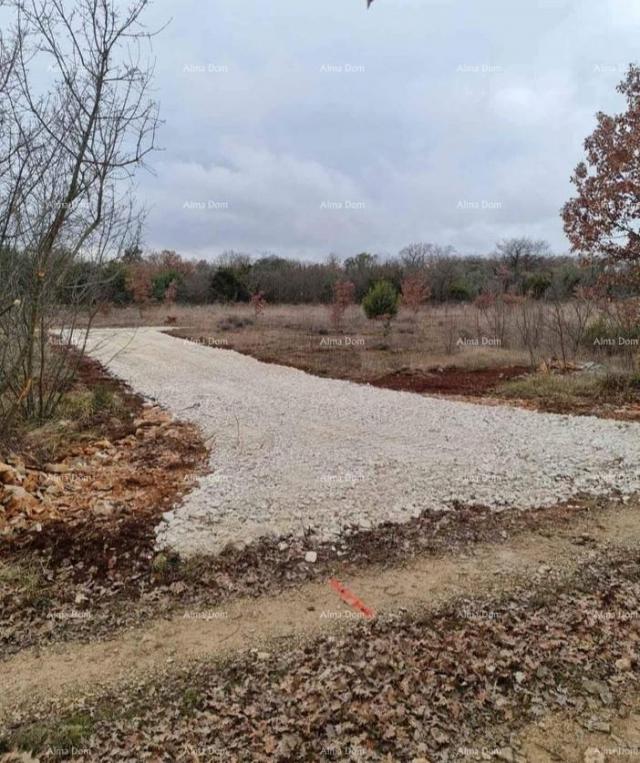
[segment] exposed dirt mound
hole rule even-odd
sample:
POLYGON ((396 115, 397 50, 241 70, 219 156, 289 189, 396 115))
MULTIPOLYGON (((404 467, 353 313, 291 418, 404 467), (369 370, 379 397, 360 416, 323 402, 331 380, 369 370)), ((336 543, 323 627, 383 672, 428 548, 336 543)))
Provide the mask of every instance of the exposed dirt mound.
POLYGON ((20 455, 10 454, 0 466, 0 560, 20 558, 26 551, 45 551, 50 565, 64 560, 84 561, 87 569, 94 565, 101 570, 106 564, 112 570, 118 559, 138 554, 143 546, 150 551, 154 540, 153 528, 159 516, 189 488, 189 479, 204 463, 206 449, 195 426, 178 422, 158 407, 147 405, 123 383, 111 376, 94 360, 82 359, 77 384, 93 389, 99 388, 117 394, 120 401, 117 417, 106 408, 95 412, 80 423, 69 422, 70 429, 60 429, 62 442, 55 447, 54 462, 44 462, 51 450, 36 439, 28 444, 20 455))
POLYGON ((481 396, 494 389, 502 382, 522 376, 531 371, 524 365, 473 370, 467 370, 455 367, 451 367, 429 373, 407 369, 385 375, 370 382, 373 386, 400 391, 408 391, 420 393, 435 393, 462 394, 470 396, 481 396))

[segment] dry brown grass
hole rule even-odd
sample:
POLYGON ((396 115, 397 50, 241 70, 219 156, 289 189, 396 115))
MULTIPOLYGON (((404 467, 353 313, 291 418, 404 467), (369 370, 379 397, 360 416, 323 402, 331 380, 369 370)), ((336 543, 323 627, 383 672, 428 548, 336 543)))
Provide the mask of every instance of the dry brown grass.
MULTIPOLYGON (((406 309, 401 310, 388 337, 384 337, 382 324, 367 320, 359 306, 348 307, 340 331, 332 325, 330 307, 322 305, 273 305, 257 318, 251 306, 244 304, 216 304, 203 306, 150 306, 141 311, 137 307, 115 308, 97 318, 96 326, 164 326, 171 315, 171 326, 182 335, 209 337, 211 342, 249 353, 263 359, 307 367, 311 370, 329 375, 368 377, 407 368, 422 371, 451 366, 469 369, 538 364, 542 360, 562 356, 556 333, 552 328, 552 305, 536 305, 548 325, 532 353, 524 342, 518 325, 520 317, 517 306, 505 310, 503 336, 497 337, 493 317, 468 304, 426 306, 415 315, 406 309)), ((624 362, 628 365, 630 358, 613 357, 596 350, 566 346, 567 361, 594 360, 616 369, 624 362)), ((565 307, 567 326, 571 325, 571 305, 565 307)))
POLYGON ((423 371, 454 365, 468 370, 529 364, 528 352, 516 346, 455 346, 458 339, 477 335, 477 310, 471 306, 427 307, 416 316, 403 309, 394 322, 390 336, 385 338, 381 324, 367 320, 359 307, 349 307, 340 330, 333 328, 329 307, 320 305, 276 305, 269 308, 257 319, 249 305, 234 305, 178 306, 168 309, 164 306, 152 306, 141 312, 136 308, 113 309, 109 315, 101 315, 95 326, 163 326, 169 314, 177 319, 170 328, 180 335, 207 338, 211 343, 248 353, 264 360, 294 365, 322 375, 367 379, 404 369, 423 371))
MULTIPOLYGON (((530 307, 544 323, 544 330, 533 353, 524 342, 517 322, 523 318, 517 305, 504 310, 503 344, 494 346, 490 330, 497 316, 483 313, 472 304, 426 306, 416 314, 402 308, 386 338, 381 324, 367 319, 359 306, 348 307, 339 331, 332 323, 330 305, 273 305, 257 318, 249 304, 193 306, 150 306, 141 313, 137 307, 115 309, 100 316, 95 326, 131 327, 140 326, 166 326, 170 333, 206 344, 235 350, 265 361, 293 366, 320 376, 372 383, 381 386, 424 393, 453 394, 476 397, 498 394, 503 400, 543 410, 632 418, 640 418, 640 392, 637 385, 639 353, 611 354, 582 344, 577 350, 565 336, 566 367, 548 360, 563 358, 554 329, 553 305, 535 303, 530 307), (539 365, 542 360, 553 373, 528 374, 521 382, 508 381, 539 365), (571 374, 583 361, 595 361, 595 368, 571 374), (622 389, 610 389, 602 379, 622 379, 622 389), (167 316, 175 318, 167 326, 167 316)), ((561 307, 570 333, 575 306, 569 303, 561 307)))

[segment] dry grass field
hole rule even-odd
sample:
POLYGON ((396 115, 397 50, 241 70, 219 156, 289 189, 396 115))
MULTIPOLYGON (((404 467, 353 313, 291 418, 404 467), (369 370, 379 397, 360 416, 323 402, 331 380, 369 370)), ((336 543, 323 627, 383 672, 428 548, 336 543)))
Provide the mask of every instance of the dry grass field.
POLYGON ((338 327, 332 321, 330 307, 319 305, 274 305, 257 316, 249 304, 219 305, 197 306, 156 305, 145 308, 113 308, 96 316, 95 327, 165 326, 169 333, 209 346, 235 350, 263 361, 287 365, 318 375, 425 393, 472 396, 496 394, 506 400, 528 401, 544 410, 576 413, 624 408, 635 418, 640 397, 637 372, 640 349, 635 343, 611 349, 584 339, 586 326, 577 325, 576 310, 570 303, 563 306, 560 320, 550 305, 536 305, 536 342, 526 340, 518 306, 496 313, 484 312, 469 303, 425 307, 416 313, 402 309, 387 334, 380 322, 367 320, 359 306, 349 307, 338 327), (564 349, 559 340, 559 327, 565 332, 564 349))

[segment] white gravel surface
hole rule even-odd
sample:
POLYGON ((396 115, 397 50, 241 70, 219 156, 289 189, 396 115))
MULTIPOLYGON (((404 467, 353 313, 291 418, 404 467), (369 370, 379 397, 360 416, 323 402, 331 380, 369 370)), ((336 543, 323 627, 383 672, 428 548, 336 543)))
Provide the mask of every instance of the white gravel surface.
POLYGON ((157 529, 158 545, 172 547, 183 553, 216 552, 229 543, 242 544, 265 535, 300 534, 312 526, 322 538, 331 538, 347 525, 370 527, 386 521, 405 521, 426 509, 451 510, 454 502, 483 504, 498 509, 524 509, 552 505, 580 493, 607 494, 617 491, 626 495, 640 490, 640 425, 593 418, 543 414, 510 407, 474 405, 319 378, 287 367, 266 364, 234 352, 197 345, 148 328, 93 331, 89 351, 134 388, 181 418, 197 423, 212 440, 209 473, 174 511, 167 513, 157 529))

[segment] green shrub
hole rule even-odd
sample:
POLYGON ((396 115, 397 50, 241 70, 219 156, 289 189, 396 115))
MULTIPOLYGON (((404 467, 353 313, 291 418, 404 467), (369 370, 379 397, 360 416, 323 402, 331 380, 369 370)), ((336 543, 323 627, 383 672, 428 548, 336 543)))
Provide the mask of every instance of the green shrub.
POLYGON ((94 413, 112 410, 115 406, 114 392, 104 384, 99 384, 93 389, 92 396, 91 406, 94 413))
POLYGON ((601 389, 606 393, 627 395, 637 393, 640 389, 640 373, 634 373, 630 374, 621 372, 609 372, 601 378, 601 389))
POLYGON ((178 285, 182 284, 183 278, 181 273, 172 269, 163 272, 154 277, 152 281, 152 294, 153 298, 159 301, 164 301, 168 287, 174 282, 178 285))
POLYGON ((373 285, 362 301, 362 305, 367 318, 372 319, 383 319, 389 322, 398 313, 399 294, 390 282, 382 280, 373 285))
POLYGON ((608 354, 614 354, 640 348, 640 324, 626 330, 615 321, 609 318, 602 316, 589 325, 584 334, 583 343, 585 349, 602 351, 608 354))
POLYGON ((597 374, 569 374, 565 375, 557 374, 530 374, 518 379, 511 380, 502 384, 498 391, 507 398, 526 399, 542 399, 550 403, 558 403, 569 404, 577 399, 596 399, 600 393, 602 380, 597 374))
POLYGON ((523 290, 525 294, 531 294, 536 299, 541 299, 551 286, 552 284, 552 278, 550 274, 542 272, 527 274, 523 284, 523 290))
POLYGON ((211 278, 209 288, 210 298, 215 302, 248 302, 250 297, 248 289, 244 282, 233 269, 224 267, 218 269, 211 278))
POLYGON ((87 389, 82 391, 73 391, 65 394, 61 400, 57 413, 60 418, 68 419, 78 424, 86 423, 94 413, 93 393, 87 389))
POLYGON ((452 283, 449 289, 449 298, 454 301, 470 301, 472 298, 472 294, 471 290, 467 284, 461 281, 452 283))

